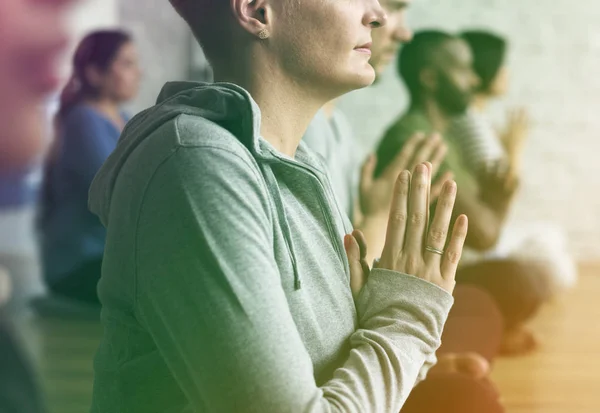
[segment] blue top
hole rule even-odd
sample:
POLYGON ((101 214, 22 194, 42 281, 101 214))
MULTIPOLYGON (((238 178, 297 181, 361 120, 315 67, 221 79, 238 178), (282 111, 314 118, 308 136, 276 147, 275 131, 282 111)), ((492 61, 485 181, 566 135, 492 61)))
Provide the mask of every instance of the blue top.
POLYGON ((106 234, 105 230, 98 218, 88 210, 88 192, 93 179, 104 162, 116 147, 121 132, 115 124, 99 112, 89 106, 82 104, 70 110, 63 121, 57 147, 46 173, 45 192, 42 201, 41 235, 42 243, 42 254, 46 279, 52 284, 87 262, 102 258, 106 234))

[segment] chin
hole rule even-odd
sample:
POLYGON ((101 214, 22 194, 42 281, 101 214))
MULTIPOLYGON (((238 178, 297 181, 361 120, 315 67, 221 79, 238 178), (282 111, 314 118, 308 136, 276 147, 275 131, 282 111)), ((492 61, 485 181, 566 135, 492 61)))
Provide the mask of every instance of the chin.
POLYGON ((356 85, 355 89, 358 89, 370 86, 375 82, 377 75, 376 70, 368 63, 366 66, 356 73, 355 80, 356 85))
POLYGON ((376 77, 374 69, 368 64, 366 66, 350 71, 332 73, 326 78, 320 78, 316 81, 311 82, 313 86, 318 84, 322 86, 318 88, 320 92, 326 92, 328 96, 326 100, 331 100, 353 91, 367 87, 373 84, 376 77))

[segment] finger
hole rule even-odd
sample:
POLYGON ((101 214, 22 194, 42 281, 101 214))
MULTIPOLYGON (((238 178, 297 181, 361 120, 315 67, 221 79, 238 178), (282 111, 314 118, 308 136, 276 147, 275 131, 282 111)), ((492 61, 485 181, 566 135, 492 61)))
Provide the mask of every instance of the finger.
POLYGON ((441 138, 439 134, 433 134, 428 138, 426 139, 415 154, 412 160, 413 164, 410 166, 414 168, 414 167, 419 164, 427 161, 431 161, 434 153, 442 142, 441 138))
POLYGON ((367 252, 367 245, 366 240, 363 233, 359 230, 353 230, 352 235, 358 243, 360 252, 360 258, 362 259, 366 258, 367 252))
POLYGON ((445 183, 453 178, 454 174, 450 171, 446 171, 445 173, 432 184, 430 195, 430 204, 435 203, 441 194, 445 183))
POLYGON ((352 293, 355 299, 357 298, 366 280, 361 263, 360 254, 360 248, 355 238, 351 235, 346 235, 344 238, 344 245, 349 264, 350 274, 350 284, 352 293))
POLYGON ((416 167, 414 175, 411 181, 410 194, 408 202, 408 218, 404 248, 409 253, 413 253, 421 256, 425 235, 427 211, 429 206, 428 201, 429 181, 428 168, 424 163, 416 167))
POLYGON ((433 167, 432 173, 432 177, 435 177, 447 154, 448 148, 446 144, 442 140, 436 150, 432 156, 431 163, 433 167))
MULTIPOLYGON (((450 227, 451 220, 456 197, 457 188, 455 181, 449 181, 444 184, 443 191, 437 204, 436 209, 432 223, 428 233, 426 246, 438 251, 443 251, 445 247, 450 227)), ((435 265, 439 268, 443 253, 438 253, 435 251, 430 251, 426 250, 424 255, 427 263, 435 265)))
POLYGON ((433 168, 431 163, 430 162, 426 162, 424 163, 427 168, 427 198, 426 203, 427 201, 426 216, 426 226, 427 228, 429 222, 430 216, 430 210, 429 205, 431 205, 430 193, 431 193, 432 171, 433 168))
POLYGON ((461 257, 468 230, 468 218, 464 215, 460 215, 456 220, 453 228, 451 237, 443 257, 440 269, 441 269, 441 274, 444 279, 451 280, 455 279, 457 267, 461 257))
POLYGON ((352 234, 358 243, 360 251, 360 260, 363 271, 365 275, 365 279, 367 279, 370 272, 370 267, 367 261, 367 244, 366 239, 363 233, 359 230, 354 230, 352 234))
POLYGON ((407 204, 410 187, 411 177, 410 172, 404 170, 399 176, 394 187, 393 199, 389 217, 385 243, 380 263, 382 268, 392 268, 398 254, 403 248, 406 229, 406 225, 408 210, 407 204))
POLYGON ((375 154, 371 154, 364 163, 361 169, 360 185, 361 193, 363 193, 372 186, 374 173, 377 163, 377 158, 375 154))
POLYGON ((412 136, 403 146, 401 151, 396 156, 393 161, 385 170, 382 175, 383 179, 395 180, 402 171, 410 168, 411 167, 410 163, 416 150, 425 139, 425 135, 419 132, 412 136))

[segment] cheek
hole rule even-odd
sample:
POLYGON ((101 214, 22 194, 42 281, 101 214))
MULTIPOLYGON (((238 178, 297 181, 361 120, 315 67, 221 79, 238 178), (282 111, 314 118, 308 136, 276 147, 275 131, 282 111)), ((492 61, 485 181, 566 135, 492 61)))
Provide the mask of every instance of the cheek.
POLYGON ((302 25, 297 23, 289 27, 296 27, 293 33, 288 32, 286 40, 281 43, 278 53, 288 64, 293 64, 297 69, 306 70, 330 71, 334 70, 335 66, 347 60, 356 44, 357 37, 350 27, 344 25, 339 22, 332 21, 328 16, 333 15, 333 11, 328 14, 321 12, 314 16, 313 20, 302 25), (320 27, 320 30, 315 30, 315 27, 320 27))
POLYGON ((130 70, 126 70, 119 74, 118 81, 118 85, 120 90, 127 92, 134 90, 137 86, 137 76, 135 71, 130 70))

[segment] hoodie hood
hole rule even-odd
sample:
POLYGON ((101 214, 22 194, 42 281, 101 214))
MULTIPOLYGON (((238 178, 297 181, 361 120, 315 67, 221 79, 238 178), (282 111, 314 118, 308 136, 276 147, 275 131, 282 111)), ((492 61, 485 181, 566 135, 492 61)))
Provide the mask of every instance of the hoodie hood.
POLYGON ((190 115, 204 118, 217 124, 234 134, 247 149, 257 158, 262 158, 259 142, 260 126, 260 110, 247 91, 237 85, 226 83, 171 82, 165 85, 159 95, 156 106, 148 109, 135 116, 127 125, 122 134, 117 147, 98 172, 90 188, 89 196, 89 209, 100 218, 103 225, 107 227, 113 189, 120 171, 130 155, 145 139, 164 124, 181 115, 190 115))

